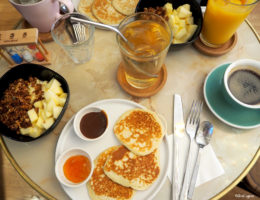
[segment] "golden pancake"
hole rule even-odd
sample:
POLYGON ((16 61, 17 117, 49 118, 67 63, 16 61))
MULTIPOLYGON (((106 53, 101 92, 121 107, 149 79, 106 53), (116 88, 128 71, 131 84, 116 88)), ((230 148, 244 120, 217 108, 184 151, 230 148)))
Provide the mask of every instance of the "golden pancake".
POLYGON ((91 8, 93 1, 94 0, 80 0, 79 4, 78 5, 78 9, 79 13, 86 15, 90 20, 98 22, 98 20, 92 13, 91 8))
POLYGON ((124 113, 117 121, 114 127, 114 133, 120 142, 125 146, 131 151, 137 155, 143 156, 148 154, 152 152, 159 147, 160 144, 165 133, 163 126, 160 119, 154 112, 146 110, 140 109, 133 109, 124 113))
POLYGON ((144 190, 148 188, 158 177, 160 172, 159 161, 159 154, 157 149, 153 152, 145 156, 140 156, 136 155, 123 146, 119 146, 118 149, 113 152, 110 155, 107 160, 104 167, 104 171, 107 176, 115 182, 120 184, 126 187, 130 187, 136 190, 144 190))
POLYGON ((114 146, 109 148, 104 151, 96 158, 94 162, 95 166, 93 173, 90 180, 87 184, 88 193, 92 200, 102 200, 100 199, 109 200, 127 200, 131 199, 135 191, 131 188, 123 186, 114 182, 104 174, 104 172, 103 168, 107 159, 111 154, 114 151, 118 148, 118 146, 114 146))
POLYGON ((112 6, 119 12, 125 15, 130 15, 134 13, 138 2, 140 0, 112 0, 112 6))
POLYGON ((92 12, 97 19, 101 22, 105 24, 116 26, 125 18, 125 15, 123 15, 115 10, 111 2, 113 0, 94 0, 93 4, 92 5, 92 12))

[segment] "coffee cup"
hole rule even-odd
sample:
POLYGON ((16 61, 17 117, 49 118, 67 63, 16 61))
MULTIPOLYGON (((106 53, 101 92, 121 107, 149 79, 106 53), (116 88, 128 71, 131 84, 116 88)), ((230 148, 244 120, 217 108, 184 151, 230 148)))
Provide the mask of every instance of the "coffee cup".
POLYGON ((224 96, 228 102, 237 107, 237 106, 250 109, 260 109, 260 62, 255 60, 247 59, 242 59, 234 62, 229 65, 225 71, 223 79, 223 86, 224 96))
POLYGON ((52 24, 61 16, 60 13, 60 5, 58 4, 62 3, 66 5, 68 9, 69 12, 73 12, 74 7, 71 1, 72 0, 41 0, 38 2, 34 3, 22 4, 17 0, 9 0, 9 1, 21 14, 29 24, 33 27, 38 28, 39 32, 49 32, 51 29, 52 24))

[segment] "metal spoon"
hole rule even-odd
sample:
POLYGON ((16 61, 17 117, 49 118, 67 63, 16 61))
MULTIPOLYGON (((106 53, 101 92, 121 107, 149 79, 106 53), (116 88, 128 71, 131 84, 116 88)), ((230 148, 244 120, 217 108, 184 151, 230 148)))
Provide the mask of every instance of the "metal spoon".
POLYGON ((60 6, 60 10, 61 14, 65 14, 70 12, 69 11, 66 5, 65 4, 61 4, 60 6))
POLYGON ((188 199, 192 200, 192 196, 194 191, 198 173, 200 160, 201 153, 201 149, 202 149, 207 145, 209 144, 211 137, 213 133, 213 126, 210 122, 206 121, 203 121, 200 126, 197 132, 196 137, 196 141, 199 146, 199 152, 198 152, 195 166, 193 172, 190 185, 188 192, 188 199))

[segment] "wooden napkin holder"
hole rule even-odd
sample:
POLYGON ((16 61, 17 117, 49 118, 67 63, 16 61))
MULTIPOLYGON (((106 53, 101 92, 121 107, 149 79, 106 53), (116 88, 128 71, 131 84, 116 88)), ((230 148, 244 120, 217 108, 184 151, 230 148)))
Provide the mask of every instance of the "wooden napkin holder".
MULTIPOLYGON (((28 29, 20 29, 14 30, 0 31, 0 56, 1 56, 11 65, 16 65, 16 63, 11 59, 9 54, 6 51, 5 47, 14 46, 28 45, 32 45, 34 44, 39 52, 43 55, 44 59, 43 61, 38 61, 35 59, 30 63, 32 63, 44 65, 51 64, 50 59, 50 54, 44 46, 42 42, 38 36, 38 29, 36 28, 32 28, 28 29)), ((22 63, 26 63, 24 60, 22 63)))

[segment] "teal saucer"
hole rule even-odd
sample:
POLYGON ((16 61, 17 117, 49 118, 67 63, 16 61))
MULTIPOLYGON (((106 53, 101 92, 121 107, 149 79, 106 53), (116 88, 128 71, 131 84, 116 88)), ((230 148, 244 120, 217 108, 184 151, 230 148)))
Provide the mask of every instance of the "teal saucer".
POLYGON ((204 85, 204 96, 206 103, 213 114, 219 119, 225 123, 233 127, 244 129, 248 129, 255 128, 260 126, 260 110, 255 110, 244 108, 240 108, 234 107, 226 101, 223 95, 222 90, 222 79, 224 75, 225 70, 231 63, 227 63, 219 66, 213 69, 208 75, 205 80, 204 85))

